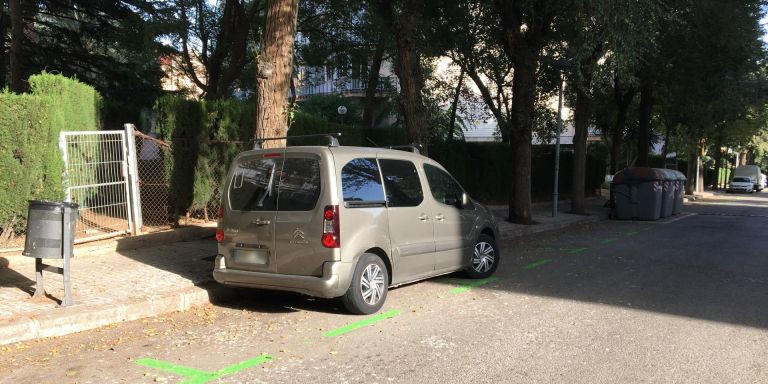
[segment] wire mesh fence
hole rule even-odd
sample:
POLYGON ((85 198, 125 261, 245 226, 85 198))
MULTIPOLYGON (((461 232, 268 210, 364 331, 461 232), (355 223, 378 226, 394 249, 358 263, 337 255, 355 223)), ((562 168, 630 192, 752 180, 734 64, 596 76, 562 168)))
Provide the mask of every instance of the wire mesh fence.
POLYGON ((211 141, 192 143, 185 139, 176 139, 168 142, 137 132, 135 134, 139 180, 139 190, 143 223, 142 232, 149 232, 167 229, 175 226, 199 224, 215 221, 221 200, 222 184, 229 165, 236 154, 249 148, 246 142, 227 142, 211 141))

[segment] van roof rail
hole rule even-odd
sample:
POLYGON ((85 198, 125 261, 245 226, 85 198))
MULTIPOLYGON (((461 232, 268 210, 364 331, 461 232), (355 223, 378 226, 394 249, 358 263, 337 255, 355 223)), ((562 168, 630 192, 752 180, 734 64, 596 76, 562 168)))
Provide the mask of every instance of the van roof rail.
POLYGON ((382 148, 395 149, 410 149, 410 151, 417 154, 421 154, 420 149, 422 146, 419 144, 412 143, 414 144, 404 145, 390 146, 384 147, 382 148))
POLYGON ((282 137, 260 138, 254 139, 254 150, 262 148, 262 144, 264 141, 279 140, 285 140, 301 138, 325 137, 329 140, 328 147, 336 147, 340 146, 338 139, 342 134, 339 132, 336 133, 330 133, 316 134, 302 135, 282 137))

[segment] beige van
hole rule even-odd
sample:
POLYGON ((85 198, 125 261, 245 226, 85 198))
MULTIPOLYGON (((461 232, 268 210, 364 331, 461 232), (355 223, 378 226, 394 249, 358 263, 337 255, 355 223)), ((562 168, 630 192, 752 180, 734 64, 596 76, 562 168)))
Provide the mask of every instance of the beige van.
POLYGON ((498 234, 495 218, 486 207, 470 199, 453 177, 437 162, 416 153, 390 149, 338 146, 334 139, 329 146, 304 146, 247 151, 237 156, 228 174, 222 199, 222 212, 216 236, 219 244, 213 275, 217 282, 228 285, 298 292, 317 297, 340 298, 351 313, 368 314, 378 311, 385 301, 388 288, 423 279, 462 270, 473 278, 484 278, 493 274, 501 259, 495 239, 498 234))

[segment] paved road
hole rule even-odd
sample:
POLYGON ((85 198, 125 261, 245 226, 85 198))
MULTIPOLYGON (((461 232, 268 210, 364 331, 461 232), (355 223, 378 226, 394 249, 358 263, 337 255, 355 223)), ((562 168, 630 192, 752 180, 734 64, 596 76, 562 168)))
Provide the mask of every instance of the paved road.
POLYGON ((336 301, 312 299, 293 294, 243 290, 241 299, 222 306, 210 306, 181 313, 122 324, 60 338, 0 347, 0 383, 150 383, 154 382, 295 383, 608 383, 625 382, 672 383, 768 383, 768 193, 749 195, 720 195, 685 207, 692 214, 661 222, 603 222, 503 243, 504 261, 494 280, 472 288, 454 275, 391 290, 382 319, 346 315, 336 301), (372 325, 352 330, 343 326, 370 318, 372 325))

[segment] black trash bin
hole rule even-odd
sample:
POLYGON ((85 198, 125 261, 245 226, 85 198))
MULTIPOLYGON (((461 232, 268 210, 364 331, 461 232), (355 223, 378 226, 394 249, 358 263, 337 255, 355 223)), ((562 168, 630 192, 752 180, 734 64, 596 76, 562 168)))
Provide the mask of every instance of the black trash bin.
POLYGON ((78 205, 73 203, 48 201, 30 200, 29 205, 25 244, 23 255, 38 258, 61 259, 67 256, 72 257, 75 228, 78 216, 78 205))
POLYGON ((660 219, 662 199, 662 181, 665 177, 658 170, 646 167, 632 167, 619 171, 614 177, 611 186, 611 192, 614 200, 612 217, 621 220, 637 219, 644 220, 655 220, 660 219))
POLYGON ((34 296, 41 296, 45 294, 42 271, 48 271, 63 275, 65 294, 62 306, 71 305, 70 272, 70 259, 73 255, 73 249, 76 225, 78 218, 78 205, 73 203, 31 200, 29 206, 25 245, 22 255, 35 258, 36 274, 36 286, 34 296), (63 267, 57 267, 43 264, 42 259, 63 259, 63 267))

